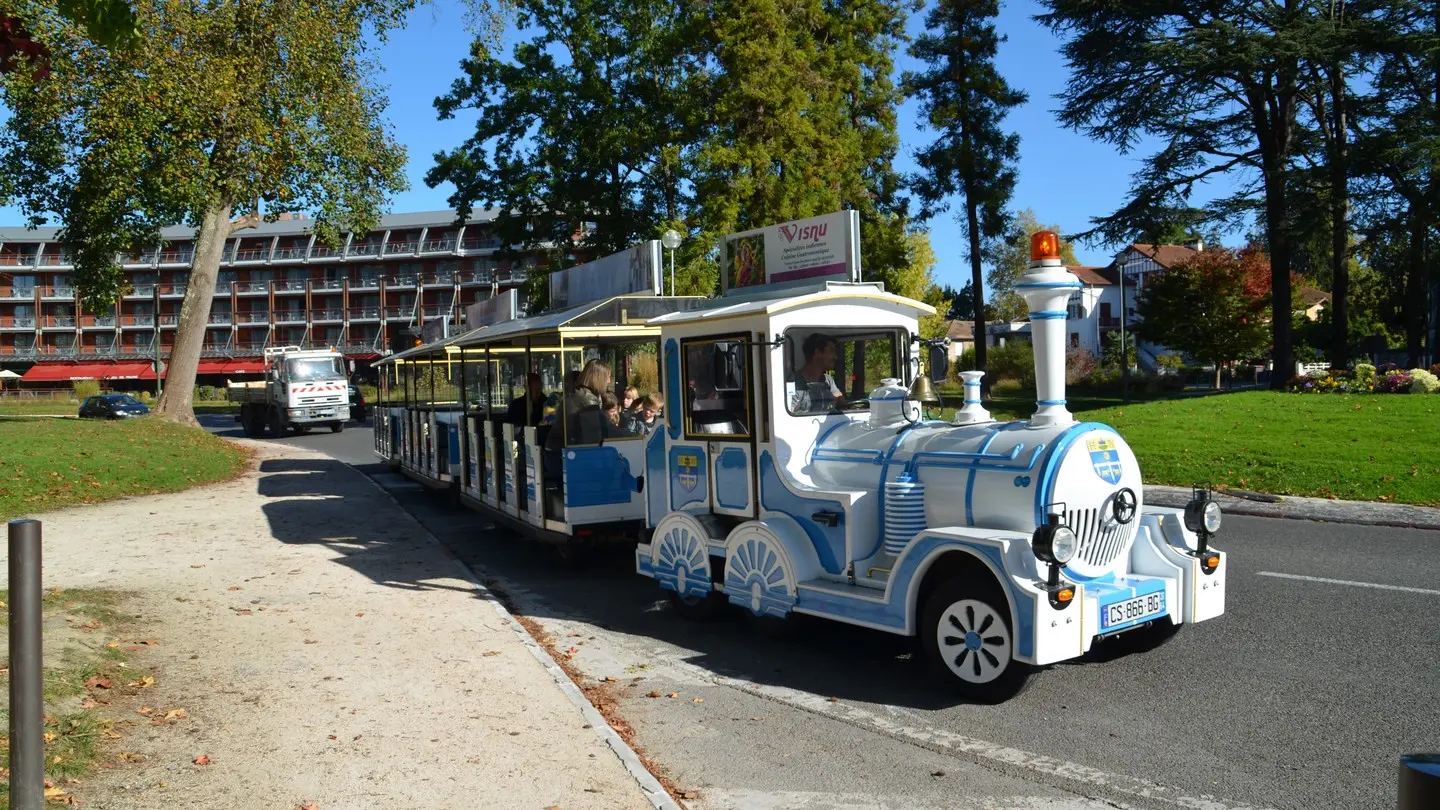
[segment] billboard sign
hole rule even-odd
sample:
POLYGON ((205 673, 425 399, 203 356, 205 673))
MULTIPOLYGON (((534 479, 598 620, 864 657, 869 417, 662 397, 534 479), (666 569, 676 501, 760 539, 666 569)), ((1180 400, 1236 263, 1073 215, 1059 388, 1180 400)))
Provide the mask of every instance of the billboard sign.
POLYGON ((470 305, 465 308, 465 329, 471 330, 515 319, 518 313, 518 297, 516 288, 509 288, 489 298, 470 305))
POLYGON ((550 310, 557 311, 621 295, 634 294, 656 294, 661 288, 661 245, 659 240, 649 240, 627 250, 574 267, 556 271, 549 275, 550 310))
POLYGON ((722 294, 768 286, 793 286, 818 280, 860 281, 859 234, 859 216, 856 210, 846 210, 802 220, 788 222, 725 236, 721 242, 722 294))

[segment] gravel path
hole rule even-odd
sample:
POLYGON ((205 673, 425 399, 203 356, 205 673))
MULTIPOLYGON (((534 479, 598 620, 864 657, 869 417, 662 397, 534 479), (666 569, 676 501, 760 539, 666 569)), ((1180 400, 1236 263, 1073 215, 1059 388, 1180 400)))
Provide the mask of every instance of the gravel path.
POLYGON ((37 516, 44 521, 45 587, 107 587, 139 593, 130 605, 147 637, 160 642, 131 663, 154 672, 158 682, 143 697, 157 711, 184 707, 186 718, 154 727, 143 717, 120 718, 122 738, 108 744, 105 769, 71 790, 89 807, 286 808, 563 808, 650 808, 644 792, 485 594, 462 577, 462 570, 414 521, 362 475, 324 460, 324 456, 266 443, 244 442, 256 452, 256 469, 232 483, 37 516))

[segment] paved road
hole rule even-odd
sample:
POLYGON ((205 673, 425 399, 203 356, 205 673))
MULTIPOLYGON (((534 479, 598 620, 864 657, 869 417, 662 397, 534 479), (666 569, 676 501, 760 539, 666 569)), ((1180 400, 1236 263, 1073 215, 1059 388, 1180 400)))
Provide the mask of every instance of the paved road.
POLYGON ((645 679, 619 692, 624 713, 646 746, 682 786, 699 792, 695 806, 716 810, 743 808, 970 807, 956 797, 991 796, 974 806, 1083 807, 1092 799, 1134 807, 1394 808, 1397 756, 1440 746, 1440 532, 1231 517, 1218 544, 1232 554, 1226 616, 1189 629, 1157 652, 1108 660, 1104 655, 1050 668, 1019 698, 999 708, 960 704, 928 682, 913 645, 904 638, 811 620, 793 638, 771 638, 740 617, 707 625, 688 624, 669 612, 651 582, 635 576, 630 554, 602 556, 585 571, 564 570, 543 549, 523 543, 373 464, 368 429, 288 438, 369 472, 461 558, 496 581, 518 605, 576 648, 575 663, 594 678, 645 679), (1015 776, 1036 787, 1017 799, 1015 776), (648 699, 651 690, 682 697, 648 699))

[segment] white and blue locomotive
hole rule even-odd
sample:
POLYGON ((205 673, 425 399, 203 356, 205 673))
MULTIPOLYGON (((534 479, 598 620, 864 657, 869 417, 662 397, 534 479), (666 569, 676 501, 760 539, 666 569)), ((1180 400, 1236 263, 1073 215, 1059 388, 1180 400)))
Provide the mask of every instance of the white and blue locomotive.
POLYGON ((1146 647, 1224 611, 1226 557, 1208 544, 1220 523, 1220 509, 1202 490, 1185 510, 1145 506, 1138 461, 1122 437, 1106 424, 1077 422, 1065 407, 1063 341, 1067 298, 1079 284, 1041 237, 1037 254, 1019 288, 1029 305, 1037 374, 1038 408, 1028 421, 996 422, 980 405, 978 372, 965 372, 965 403, 952 422, 926 421, 904 378, 919 379, 918 317, 934 309, 871 284, 830 283, 815 291, 720 299, 651 320, 660 330, 663 380, 671 402, 665 427, 647 439, 645 468, 648 538, 636 550, 637 572, 657 580, 683 615, 704 619, 728 602, 773 619, 804 613, 919 638, 936 671, 971 700, 1003 701, 1021 690, 1036 667, 1081 656, 1098 639, 1123 633, 1146 647))

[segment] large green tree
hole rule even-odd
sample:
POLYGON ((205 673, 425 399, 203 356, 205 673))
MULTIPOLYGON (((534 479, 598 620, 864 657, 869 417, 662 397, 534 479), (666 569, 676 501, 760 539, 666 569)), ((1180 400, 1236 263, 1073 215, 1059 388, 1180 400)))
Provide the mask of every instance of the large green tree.
MULTIPOLYGON (((1254 247, 1243 252, 1213 247, 1149 278, 1135 303, 1141 320, 1134 330, 1144 340, 1187 353, 1202 362, 1215 364, 1214 388, 1219 388, 1222 363, 1262 355, 1270 339, 1266 313, 1270 279, 1264 256, 1254 247)), ((1277 375, 1288 379, 1288 374, 1280 373, 1283 367, 1276 365, 1277 375)), ((1286 319, 1293 318, 1293 310, 1287 305, 1286 319)))
MULTIPOLYGON (((1057 225, 1042 225, 1031 208, 1016 213, 1003 238, 992 243, 990 250, 992 267, 988 277, 991 294, 991 304, 999 321, 1019 321, 1028 317, 1028 308, 1015 287, 1028 268, 1030 260, 1031 237, 1039 231, 1063 232, 1057 225)), ((1066 265, 1079 265, 1072 244, 1062 237, 1058 240, 1062 262, 1066 265)))
MULTIPOLYGON (((961 196, 964 216, 957 217, 967 236, 976 334, 985 334, 982 263, 985 244, 1003 236, 1010 219, 1007 208, 1017 180, 1019 135, 1004 130, 1003 122, 1010 109, 1026 102, 1028 95, 1009 86, 994 64, 998 45, 1006 39, 996 33, 994 21, 999 11, 999 0, 939 0, 926 17, 926 31, 910 47, 910 54, 926 64, 926 70, 907 74, 904 82, 909 93, 920 99, 924 123, 939 134, 934 142, 918 151, 915 159, 922 169, 912 180, 912 187, 923 204, 924 217, 947 210, 950 197, 961 196)), ((976 340, 976 367, 983 371, 986 366, 986 341, 976 340)))
POLYGON ((96 47, 79 28, 42 3, 21 2, 17 14, 48 51, 48 73, 17 69, 5 75, 0 91, 11 113, 0 141, 1 190, 17 200, 33 225, 56 216, 75 260, 74 280, 83 305, 99 311, 114 305, 127 283, 116 255, 158 244, 160 227, 182 221, 196 228, 195 253, 158 415, 193 424, 192 392, 225 240, 230 234, 284 211, 309 210, 319 239, 334 245, 342 229, 364 231, 376 221, 389 193, 403 187, 404 152, 393 140, 384 121, 385 98, 376 85, 371 43, 405 18, 407 0, 219 0, 203 5, 175 0, 140 0, 133 6, 140 35, 132 47, 118 51, 96 47))
MULTIPOLYGON (((1061 48, 1071 68, 1060 119, 1066 125, 1129 153, 1145 136, 1162 144, 1135 175, 1130 200, 1115 213, 1095 219, 1093 228, 1079 236, 1115 244, 1133 240, 1146 223, 1166 219, 1166 213, 1185 209, 1192 187, 1207 178, 1230 172, 1248 172, 1256 182, 1240 182, 1239 191, 1210 205, 1212 217, 1233 221, 1258 210, 1272 262, 1272 321, 1276 368, 1292 365, 1290 301, 1291 243, 1289 176, 1298 131, 1297 114, 1302 74, 1310 60, 1322 52, 1313 4, 1300 0, 1257 3, 1246 0, 1158 0, 1146 3, 1116 3, 1109 0, 1041 0, 1050 12, 1037 17, 1067 39, 1061 48)), ((1284 375, 1274 375, 1274 386, 1284 386, 1284 375)))

